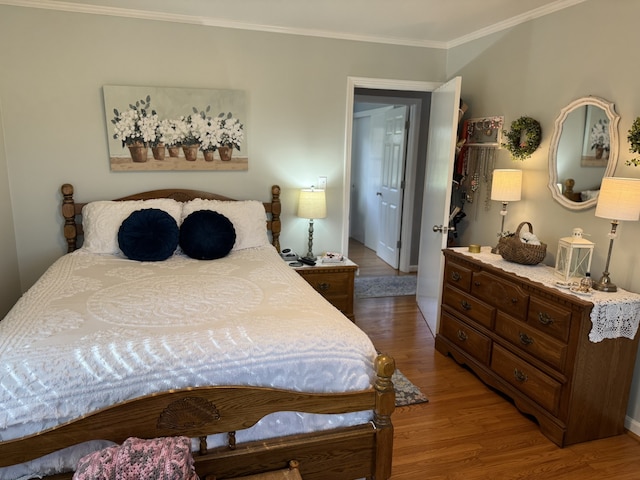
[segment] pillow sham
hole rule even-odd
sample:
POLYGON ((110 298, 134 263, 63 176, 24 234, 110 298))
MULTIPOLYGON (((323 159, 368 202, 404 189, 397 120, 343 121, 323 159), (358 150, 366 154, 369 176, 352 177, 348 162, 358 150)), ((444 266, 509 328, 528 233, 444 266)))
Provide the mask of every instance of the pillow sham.
POLYGON ((159 209, 150 208, 135 211, 124 220, 118 231, 118 245, 127 258, 139 261, 163 261, 173 255, 179 243, 179 228, 175 219, 168 213, 159 209))
POLYGON ((270 245, 266 225, 266 215, 264 206, 261 202, 253 200, 241 201, 226 201, 216 200, 194 199, 184 204, 182 214, 182 218, 184 219, 195 211, 204 210, 213 210, 227 217, 233 224, 236 234, 236 240, 232 250, 239 250, 270 245))
POLYGON ((182 203, 172 199, 153 199, 149 200, 113 201, 98 201, 89 203, 82 208, 84 236, 82 248, 92 253, 117 255, 121 253, 118 244, 118 231, 123 221, 134 211, 149 208, 155 208, 167 212, 179 225, 181 221, 182 203))
POLYGON ((179 243, 182 250, 189 257, 200 260, 212 260, 224 257, 229 254, 236 240, 236 234, 233 223, 225 216, 215 211, 209 210, 200 210, 192 213, 184 219, 180 228, 179 239, 179 243))

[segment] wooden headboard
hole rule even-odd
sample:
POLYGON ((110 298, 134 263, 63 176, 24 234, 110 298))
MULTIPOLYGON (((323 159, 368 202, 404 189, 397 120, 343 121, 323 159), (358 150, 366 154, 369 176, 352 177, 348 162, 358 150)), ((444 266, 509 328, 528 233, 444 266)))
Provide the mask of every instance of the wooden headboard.
MULTIPOLYGON (((68 252, 72 252, 78 248, 78 238, 83 235, 82 216, 82 208, 88 202, 78 203, 74 201, 74 187, 70 184, 65 184, 60 188, 63 196, 62 205, 62 214, 65 220, 63 231, 67 244, 68 252)), ((162 189, 143 192, 116 199, 114 201, 139 200, 144 200, 160 198, 170 198, 183 203, 197 198, 216 200, 235 201, 235 199, 208 192, 188 189, 162 189)), ((280 243, 279 238, 281 230, 280 213, 281 215, 280 189, 279 185, 272 185, 271 190, 271 202, 263 202, 267 216, 267 228, 271 233, 273 246, 280 252, 280 243)))

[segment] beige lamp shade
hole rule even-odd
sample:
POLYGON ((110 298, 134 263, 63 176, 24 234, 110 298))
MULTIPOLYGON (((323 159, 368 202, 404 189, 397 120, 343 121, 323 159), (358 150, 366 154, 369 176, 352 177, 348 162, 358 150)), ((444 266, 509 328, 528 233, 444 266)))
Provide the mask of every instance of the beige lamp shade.
POLYGON ((598 197, 595 216, 613 220, 636 221, 640 220, 640 179, 636 178, 608 177, 604 177, 602 182, 598 197))
POLYGON ((491 199, 504 202, 518 201, 521 200, 522 178, 522 170, 512 169, 495 169, 493 172, 493 176, 491 192, 491 199))
POLYGON ((300 192, 297 216, 302 218, 311 219, 320 219, 326 217, 326 201, 325 190, 316 189, 310 188, 312 189, 302 189, 300 192))

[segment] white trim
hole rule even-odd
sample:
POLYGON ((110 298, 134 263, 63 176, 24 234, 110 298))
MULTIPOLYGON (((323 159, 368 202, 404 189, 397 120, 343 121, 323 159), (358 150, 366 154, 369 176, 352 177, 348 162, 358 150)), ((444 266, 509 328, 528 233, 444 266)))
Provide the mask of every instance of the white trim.
POLYGON ((560 10, 585 2, 586 0, 558 0, 558 1, 548 4, 513 17, 454 39, 446 43, 447 49, 461 45, 478 39, 516 26, 531 20, 542 17, 560 10))
POLYGON ((309 29, 290 27, 281 27, 228 20, 205 16, 199 16, 115 7, 110 7, 52 0, 0 0, 0 5, 5 5, 80 13, 131 18, 189 24, 286 34, 394 45, 439 49, 448 49, 518 25, 526 22, 587 1, 588 0, 560 0, 478 30, 449 41, 420 40, 397 37, 390 37, 379 35, 359 35, 346 32, 339 32, 316 29, 309 29))
POLYGON ((625 428, 635 435, 640 436, 640 422, 627 415, 625 418, 625 428))
POLYGON ((347 77, 345 136, 344 158, 343 209, 345 213, 343 217, 341 251, 348 254, 349 232, 350 195, 351 177, 351 157, 353 126, 353 114, 355 91, 356 88, 364 88, 406 91, 431 92, 439 87, 443 83, 435 82, 429 82, 373 78, 363 77, 347 77))

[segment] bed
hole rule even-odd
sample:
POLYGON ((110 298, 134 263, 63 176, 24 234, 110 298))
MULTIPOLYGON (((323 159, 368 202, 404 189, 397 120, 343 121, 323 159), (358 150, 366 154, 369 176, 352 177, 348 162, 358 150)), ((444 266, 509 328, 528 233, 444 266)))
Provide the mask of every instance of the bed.
MULTIPOLYGON (((367 336, 286 265, 279 256, 280 187, 272 186, 270 202, 235 201, 224 196, 184 189, 169 189, 140 193, 111 201, 75 202, 73 186, 62 185, 63 228, 68 250, 19 301, 0 324, 0 441, 0 473, 53 457, 56 464, 85 448, 94 450, 112 442, 119 444, 130 437, 191 436, 196 471, 201 478, 227 479, 285 468, 294 460, 303 479, 390 478, 391 468, 395 395, 391 379, 395 366, 392 357, 377 353, 367 336), (210 261, 191 257, 190 236, 166 259, 133 259, 137 250, 119 236, 128 221, 142 213, 159 215, 161 209, 163 221, 172 215, 182 235, 203 211, 213 210, 234 227, 234 242, 228 254, 210 261), (113 227, 119 227, 114 245, 113 227)), ((55 473, 51 478, 71 478, 72 472, 55 473)), ((38 462, 39 473, 54 473, 38 462)))

